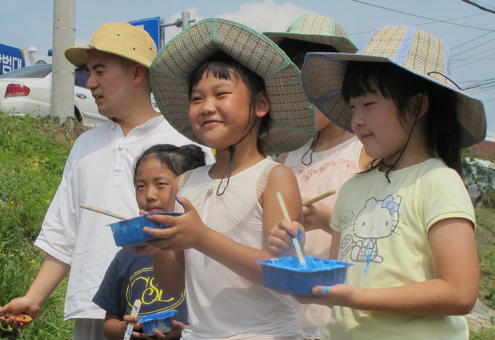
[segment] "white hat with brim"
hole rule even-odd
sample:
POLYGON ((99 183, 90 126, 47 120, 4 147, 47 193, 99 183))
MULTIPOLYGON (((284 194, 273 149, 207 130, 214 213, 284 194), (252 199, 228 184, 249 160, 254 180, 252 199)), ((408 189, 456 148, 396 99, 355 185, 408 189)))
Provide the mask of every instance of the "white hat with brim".
POLYGON ((278 46, 285 38, 332 46, 339 52, 348 53, 355 53, 358 49, 352 42, 350 36, 333 18, 310 14, 304 14, 297 19, 287 30, 286 32, 266 32, 262 34, 273 40, 278 46))
POLYGON ((462 91, 450 79, 450 63, 448 50, 444 42, 440 39, 423 31, 407 26, 385 26, 374 33, 357 54, 331 53, 307 53, 302 70, 302 78, 303 88, 308 100, 337 125, 346 130, 352 132, 351 121, 351 110, 341 97, 342 85, 348 62, 353 61, 376 62, 386 62, 391 63, 432 82, 454 91, 457 97, 457 111, 462 130, 460 138, 462 149, 483 141, 486 136, 486 117, 483 103, 479 100, 462 91))
POLYGON ((190 105, 189 86, 190 79, 194 72, 202 63, 215 54, 223 52, 261 77, 264 81, 270 104, 271 123, 269 133, 261 136, 267 154, 278 154, 294 150, 302 146, 315 135, 316 124, 314 111, 308 107, 309 104, 302 90, 299 70, 278 46, 260 33, 244 25, 224 19, 214 18, 201 20, 176 36, 161 49, 150 67, 150 76, 152 89, 155 99, 162 114, 177 131, 192 140, 204 145, 204 143, 195 136, 190 123, 188 114, 190 105))
POLYGON ((69 48, 65 51, 65 55, 68 61, 77 67, 86 65, 88 60, 88 54, 90 50, 96 50, 116 55, 138 63, 149 68, 157 52, 156 44, 149 34, 145 31, 128 23, 106 23, 98 28, 94 34, 89 44, 85 46, 77 46, 69 48))

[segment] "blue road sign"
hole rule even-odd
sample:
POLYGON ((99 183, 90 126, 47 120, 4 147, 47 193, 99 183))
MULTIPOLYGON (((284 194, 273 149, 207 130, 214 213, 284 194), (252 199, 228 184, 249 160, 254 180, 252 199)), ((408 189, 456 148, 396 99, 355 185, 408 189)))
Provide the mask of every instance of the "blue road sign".
POLYGON ((15 69, 25 67, 25 57, 24 53, 21 49, 6 45, 0 44, 0 75, 8 72, 15 69))
POLYGON ((148 32, 155 42, 158 50, 161 48, 160 43, 160 17, 152 17, 154 18, 140 19, 142 20, 129 21, 130 24, 143 29, 148 32))

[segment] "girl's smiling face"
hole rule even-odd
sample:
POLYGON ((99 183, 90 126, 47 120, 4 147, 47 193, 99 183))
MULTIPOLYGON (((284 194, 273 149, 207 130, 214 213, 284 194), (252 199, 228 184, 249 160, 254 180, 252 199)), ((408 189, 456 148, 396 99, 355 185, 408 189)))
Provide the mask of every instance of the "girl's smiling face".
POLYGON ((349 102, 352 112, 351 125, 354 132, 363 144, 366 154, 375 159, 383 159, 386 164, 394 164, 406 143, 409 134, 405 128, 411 128, 405 124, 401 124, 399 118, 397 105, 390 99, 385 98, 380 91, 375 91, 362 96, 351 98, 349 102))
POLYGON ((257 134, 257 129, 253 128, 250 132, 251 125, 255 123, 255 117, 251 117, 250 100, 250 94, 248 89, 244 82, 237 79, 233 76, 229 79, 221 79, 217 78, 210 72, 205 72, 200 81, 195 84, 192 88, 191 95, 191 102, 189 110, 189 117, 194 134, 207 145, 212 148, 223 150, 236 143, 246 134, 257 134))
POLYGON ((173 182, 177 176, 169 169, 163 165, 159 160, 153 157, 151 157, 141 163, 136 170, 136 179, 135 183, 136 193, 136 199, 140 209, 150 212, 165 212, 166 207, 168 202, 171 188, 173 182))

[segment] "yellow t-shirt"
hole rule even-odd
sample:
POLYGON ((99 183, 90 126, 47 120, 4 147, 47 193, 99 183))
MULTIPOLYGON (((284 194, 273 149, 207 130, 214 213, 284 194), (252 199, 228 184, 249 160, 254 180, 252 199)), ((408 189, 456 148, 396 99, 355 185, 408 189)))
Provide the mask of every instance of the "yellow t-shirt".
MULTIPOLYGON (((456 172, 437 159, 431 159, 419 164, 391 172, 389 184, 384 174, 376 169, 368 173, 357 175, 347 182, 341 190, 332 215, 331 227, 341 234, 339 260, 355 264, 347 270, 346 283, 356 287, 368 289, 401 286, 437 278, 435 265, 428 239, 428 229, 440 220, 448 218, 464 218, 475 224, 474 210, 462 180, 456 172)), ((334 317, 327 326, 331 339, 415 339, 468 339, 468 328, 465 318, 461 316, 429 317, 417 317, 399 314, 358 310, 342 307, 334 307, 332 313, 334 317)))

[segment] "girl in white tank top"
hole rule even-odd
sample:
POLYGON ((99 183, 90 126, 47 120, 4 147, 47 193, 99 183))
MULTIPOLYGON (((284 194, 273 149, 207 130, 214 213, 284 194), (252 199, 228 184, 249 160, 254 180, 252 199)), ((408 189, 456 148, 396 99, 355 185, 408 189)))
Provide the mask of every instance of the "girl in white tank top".
POLYGON ((171 296, 186 288, 190 327, 182 332, 182 339, 302 339, 302 332, 290 297, 262 287, 261 266, 255 261, 270 258, 266 241, 270 230, 283 216, 276 197, 277 192, 282 193, 292 221, 302 221, 301 198, 295 177, 290 169, 265 158, 265 154, 279 153, 296 149, 306 143, 315 133, 314 113, 308 107, 300 85, 298 71, 281 50, 260 34, 242 25, 221 19, 205 19, 174 39, 164 48, 151 69, 155 97, 164 115, 177 129, 190 138, 216 150, 216 163, 184 174, 173 185, 171 195, 177 194, 177 203, 168 210, 185 211, 181 217, 155 216, 151 218, 170 227, 162 230, 144 230, 160 239, 150 243, 153 247, 155 276, 161 288, 171 296), (180 76, 187 80, 185 86, 176 79, 180 76), (188 94, 188 101, 179 102, 184 94, 188 94), (182 41, 195 43, 182 46, 182 41))

